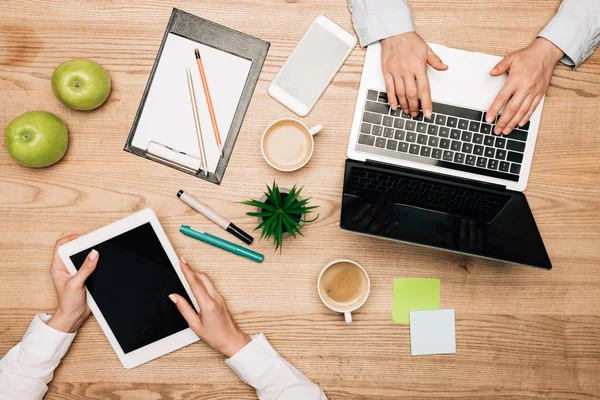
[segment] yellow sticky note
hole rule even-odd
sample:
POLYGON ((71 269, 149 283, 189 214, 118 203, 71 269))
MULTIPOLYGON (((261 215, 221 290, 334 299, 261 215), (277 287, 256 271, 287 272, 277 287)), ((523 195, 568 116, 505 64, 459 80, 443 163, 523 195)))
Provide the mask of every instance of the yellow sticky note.
POLYGON ((394 278, 393 285, 393 304, 392 317, 394 322, 398 324, 409 324, 410 318, 410 311, 437 310, 440 306, 440 280, 431 278, 394 278))

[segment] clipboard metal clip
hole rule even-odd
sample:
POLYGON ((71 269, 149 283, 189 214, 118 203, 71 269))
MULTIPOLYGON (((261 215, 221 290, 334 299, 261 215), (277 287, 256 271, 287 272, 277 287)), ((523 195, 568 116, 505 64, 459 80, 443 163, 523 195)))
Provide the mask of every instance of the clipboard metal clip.
POLYGON ((167 146, 155 141, 150 141, 146 150, 146 156, 148 158, 185 171, 197 175, 201 170, 202 160, 197 157, 167 146))

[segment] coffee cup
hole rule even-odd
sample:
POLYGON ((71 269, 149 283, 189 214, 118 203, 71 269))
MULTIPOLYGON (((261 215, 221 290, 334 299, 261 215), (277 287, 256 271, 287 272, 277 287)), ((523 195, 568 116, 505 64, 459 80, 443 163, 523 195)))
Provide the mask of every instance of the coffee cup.
POLYGON ((370 292, 370 279, 365 269, 360 265, 353 261, 345 259, 338 259, 327 264, 320 273, 318 280, 318 292, 322 302, 331 310, 344 314, 346 323, 352 323, 352 318, 351 313, 360 308, 366 301, 370 292))
POLYGON ((312 156, 314 149, 314 141, 313 136, 323 129, 323 124, 318 124, 309 129, 303 122, 290 118, 283 118, 275 121, 268 126, 263 133, 261 141, 261 148, 262 154, 267 163, 274 168, 280 171, 289 172, 295 171, 306 165, 312 156))

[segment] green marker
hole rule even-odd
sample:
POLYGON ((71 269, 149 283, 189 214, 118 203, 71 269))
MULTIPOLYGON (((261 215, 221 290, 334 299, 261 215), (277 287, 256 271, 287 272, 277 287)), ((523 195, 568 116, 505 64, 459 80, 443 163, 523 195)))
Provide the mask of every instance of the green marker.
POLYGON ((256 262, 261 263, 264 259, 263 255, 215 236, 208 233, 199 231, 186 225, 182 225, 179 231, 185 235, 209 244, 222 249, 246 258, 256 262))

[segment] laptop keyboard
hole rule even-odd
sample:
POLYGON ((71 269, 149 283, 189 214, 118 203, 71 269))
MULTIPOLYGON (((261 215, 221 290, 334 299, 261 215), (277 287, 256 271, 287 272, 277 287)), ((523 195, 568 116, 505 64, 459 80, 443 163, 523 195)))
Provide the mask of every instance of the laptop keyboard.
POLYGON ((518 181, 525 150, 530 122, 521 128, 513 130, 509 135, 494 135, 493 130, 500 114, 492 125, 485 122, 485 112, 434 102, 432 117, 428 119, 424 117, 422 111, 414 118, 398 109, 394 111, 389 106, 386 92, 380 92, 376 90, 368 90, 356 149, 358 151, 418 162, 511 181, 518 181))
POLYGON ((344 193, 362 197, 387 196, 397 203, 433 210, 463 217, 470 218, 489 223, 504 207, 510 201, 511 197, 472 189, 460 188, 456 186, 390 173, 364 168, 353 167, 350 172, 349 180, 344 193))

